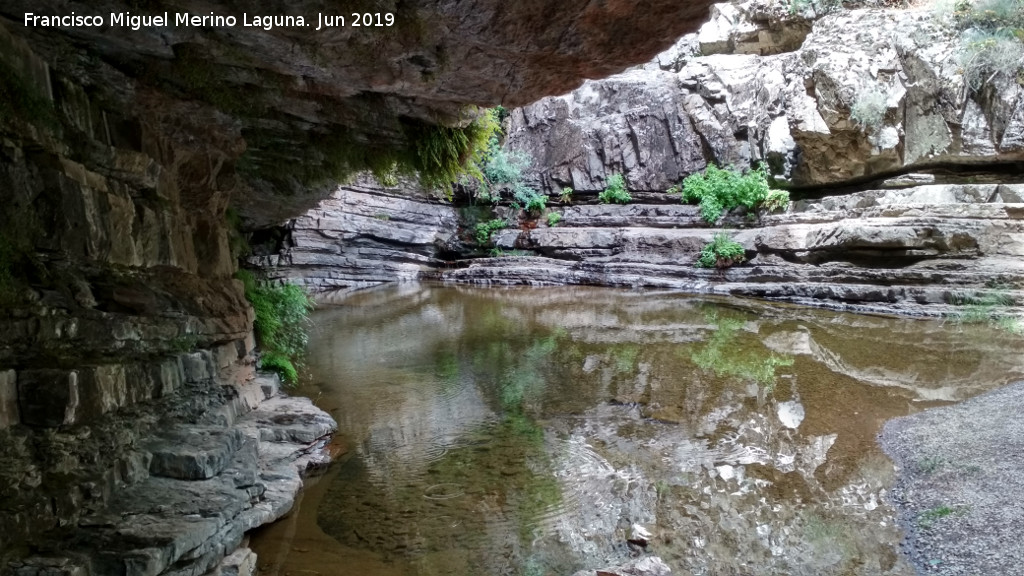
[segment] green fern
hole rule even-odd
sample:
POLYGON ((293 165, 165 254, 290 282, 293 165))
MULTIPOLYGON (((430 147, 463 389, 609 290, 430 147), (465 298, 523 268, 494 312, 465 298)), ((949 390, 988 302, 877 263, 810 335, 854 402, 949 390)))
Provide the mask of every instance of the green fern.
POLYGON ((627 189, 624 178, 622 174, 613 174, 607 178, 607 186, 603 191, 599 193, 598 200, 602 203, 617 203, 624 204, 630 202, 632 198, 627 189))
POLYGON ((313 308, 313 302, 302 288, 293 284, 279 285, 257 280, 250 271, 240 270, 236 276, 243 282, 246 297, 254 309, 255 315, 254 330, 261 349, 261 362, 264 368, 279 372, 286 383, 297 384, 297 372, 294 365, 303 356, 308 340, 308 317, 313 308))
POLYGON ((705 268, 716 268, 723 269, 741 263, 745 260, 745 250, 742 245, 734 241, 726 233, 719 233, 714 236, 713 240, 702 249, 695 266, 705 268))
POLYGON ((732 169, 722 169, 709 164, 704 172, 690 175, 683 181, 681 192, 683 202, 697 202, 702 220, 712 224, 717 222, 724 212, 742 206, 750 210, 762 208, 769 210, 777 210, 785 207, 789 200, 788 192, 770 189, 767 180, 767 174, 764 166, 743 173, 732 169))

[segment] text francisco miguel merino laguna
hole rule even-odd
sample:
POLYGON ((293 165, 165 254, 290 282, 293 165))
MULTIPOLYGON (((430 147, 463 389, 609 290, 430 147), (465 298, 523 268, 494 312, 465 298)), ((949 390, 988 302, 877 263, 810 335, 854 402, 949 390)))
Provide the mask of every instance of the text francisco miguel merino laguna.
MULTIPOLYGON (((170 13, 166 12, 160 15, 136 15, 129 12, 111 13, 108 20, 101 15, 80 15, 73 12, 69 15, 56 16, 25 13, 24 22, 26 27, 102 27, 108 24, 112 27, 125 27, 138 30, 144 27, 166 27, 170 25, 186 27, 258 27, 270 30, 276 27, 308 27, 313 25, 313 21, 307 22, 305 16, 281 15, 251 15, 244 13, 239 17, 231 15, 201 15, 186 13, 174 13, 172 18, 170 13)), ((395 18, 393 13, 354 13, 349 15, 346 23, 346 15, 317 13, 316 30, 349 25, 354 26, 393 26, 395 18)))

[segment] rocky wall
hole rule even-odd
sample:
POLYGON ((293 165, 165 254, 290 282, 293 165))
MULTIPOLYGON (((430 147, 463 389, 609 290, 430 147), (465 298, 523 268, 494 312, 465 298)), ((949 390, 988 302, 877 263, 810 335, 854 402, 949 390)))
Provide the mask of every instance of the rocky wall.
POLYGON ((922 174, 886 181, 886 187, 792 203, 784 212, 773 214, 731 214, 714 228, 699 218, 697 206, 681 204, 676 194, 639 193, 626 205, 599 204, 591 196, 579 195, 574 204, 551 203, 545 214, 528 214, 505 205, 458 207, 427 198, 395 198, 374 186, 340 188, 331 202, 288 225, 288 245, 272 255, 249 259, 274 276, 292 279, 317 292, 360 288, 384 282, 421 280, 504 285, 546 285, 577 284, 650 288, 759 297, 830 308, 893 314, 922 315, 956 314, 972 298, 996 297, 1024 305, 1024 295, 1019 288, 1024 277, 1024 184, 922 184, 936 179, 922 174), (696 268, 699 253, 715 234, 725 232, 746 248, 746 262, 725 270, 696 268), (503 218, 510 224, 494 233, 492 244, 476 244, 473 223, 492 218, 503 218))
MULTIPOLYGON (((138 30, 112 23, 111 13, 241 15, 235 2, 25 2, 14 0, 0 6, 0 342, 0 569, 24 576, 123 574, 203 574, 240 543, 244 531, 285 513, 299 484, 297 470, 332 426, 317 410, 270 398, 268 413, 254 398, 253 314, 234 275, 243 235, 300 215, 333 192, 335 183, 378 157, 415 153, 415 136, 466 126, 484 106, 521 104, 643 61, 695 27, 708 3, 551 1, 454 3, 422 0, 361 3, 352 10, 392 13, 396 25, 369 29, 338 25, 318 32, 303 27, 144 25, 138 30), (26 14, 52 16, 102 15, 110 24, 99 28, 27 25, 26 14), (288 425, 307 419, 304 431, 288 425)), ((433 261, 429 250, 402 250, 401 243, 432 242, 454 227, 454 219, 429 209, 418 215, 429 222, 406 229, 375 216, 397 211, 355 190, 356 211, 376 222, 383 249, 364 239, 353 239, 357 262, 391 262, 376 275, 408 274, 409 264, 433 261)), ((315 27, 323 3, 262 2, 260 12, 304 17, 315 27)), ((244 551, 232 556, 236 566, 253 564, 244 551)), ((336 215, 326 208, 321 219, 327 229, 336 215)), ((321 234, 292 234, 304 242, 321 234)))
POLYGON ((530 179, 543 191, 554 194, 566 186, 579 190, 602 190, 609 175, 622 172, 631 190, 662 191, 710 163, 743 167, 766 161, 780 186, 807 188, 876 181, 900 173, 957 169, 980 175, 991 169, 1014 181, 1017 170, 1005 171, 1003 166, 1024 160, 1020 134, 1021 86, 998 76, 977 91, 966 88, 958 59, 959 33, 951 22, 928 9, 842 11, 815 19, 785 11, 779 2, 748 0, 714 7, 711 21, 645 66, 602 80, 590 81, 568 94, 544 99, 513 112, 508 145, 533 157, 530 179), (853 111, 872 98, 877 101, 877 116, 861 122, 853 111))
POLYGON ((0 72, 4 73, 0 114, 0 188, 4 202, 0 233, 0 573, 27 576, 122 574, 205 574, 241 543, 243 532, 286 513, 301 483, 299 473, 318 453, 317 443, 334 428, 332 419, 307 403, 278 397, 273 380, 256 380, 252 311, 237 280, 225 214, 233 180, 217 179, 225 154, 190 135, 165 133, 160 123, 112 105, 54 69, 21 40, 0 27, 0 72))
POLYGON ((964 303, 990 295, 1007 300, 1007 313, 1024 304, 1024 292, 1019 289, 1024 278, 1024 210, 1022 185, 932 185, 872 190, 837 197, 795 202, 785 212, 749 219, 741 214, 727 217, 720 228, 709 227, 699 216, 696 206, 673 203, 614 205, 591 204, 556 208, 562 218, 553 228, 542 221, 521 222, 494 235, 497 247, 517 256, 482 259, 435 272, 432 276, 445 281, 491 284, 583 284, 665 289, 769 298, 822 307, 878 313, 920 315, 956 314, 964 303), (745 263, 722 270, 695 267, 701 249, 718 233, 725 231, 745 248, 745 263))

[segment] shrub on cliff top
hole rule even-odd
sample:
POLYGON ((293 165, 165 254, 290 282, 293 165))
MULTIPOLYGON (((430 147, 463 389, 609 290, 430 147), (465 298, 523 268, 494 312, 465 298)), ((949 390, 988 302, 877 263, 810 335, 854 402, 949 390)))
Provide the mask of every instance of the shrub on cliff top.
POLYGON ((722 169, 709 164, 704 172, 693 174, 683 180, 681 192, 683 202, 698 202, 701 218, 712 225, 727 211, 742 206, 750 210, 760 209, 775 210, 785 207, 788 202, 788 193, 780 190, 773 190, 768 186, 766 168, 762 165, 757 169, 744 172, 732 169, 722 169))
POLYGON ((302 288, 293 284, 274 284, 270 282, 257 280, 250 271, 241 270, 236 274, 245 287, 245 296, 253 307, 255 314, 254 331, 261 350, 261 361, 264 368, 279 373, 285 382, 291 384, 297 383, 297 371, 295 365, 303 356, 308 340, 308 318, 314 304, 302 288))
POLYGON ((986 84, 996 79, 1020 81, 1021 66, 1024 61, 1024 3, 1020 0, 957 0, 954 6, 953 23, 961 32, 957 57, 959 65, 963 73, 965 84, 970 91, 977 92, 986 84))
POLYGON ((850 109, 851 118, 864 130, 872 129, 881 124, 885 116, 887 96, 879 87, 873 86, 859 90, 850 109))

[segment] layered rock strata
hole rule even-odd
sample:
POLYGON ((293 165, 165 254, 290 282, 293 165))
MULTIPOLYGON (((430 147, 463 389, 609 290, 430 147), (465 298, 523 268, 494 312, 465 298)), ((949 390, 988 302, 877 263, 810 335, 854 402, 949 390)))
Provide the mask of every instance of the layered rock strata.
POLYGON ((255 259, 256 263, 278 266, 270 271, 303 282, 316 290, 358 288, 380 282, 425 279, 470 283, 543 285, 578 284, 677 289, 690 292, 745 295, 841 309, 927 315, 956 312, 964 304, 990 296, 1021 303, 1019 284, 1024 278, 1024 185, 970 184, 934 184, 867 191, 793 203, 786 212, 749 218, 739 214, 727 217, 720 227, 711 227, 699 218, 696 206, 680 204, 676 195, 648 194, 628 205, 582 203, 548 209, 561 217, 554 227, 538 215, 528 218, 505 207, 494 212, 513 223, 493 235, 495 249, 477 247, 472 259, 473 233, 466 228, 465 211, 430 200, 396 199, 367 188, 340 188, 335 201, 293 223, 290 247, 274 257, 255 259), (746 248, 746 263, 724 270, 696 268, 699 251, 718 233, 725 231, 746 248))
MULTIPOLYGON (((92 485, 89 493, 70 492, 66 498, 83 498, 98 509, 76 519, 72 508, 60 510, 62 528, 49 536, 32 540, 32 555, 11 563, 10 572, 18 576, 84 575, 97 574, 155 575, 162 574, 187 575, 218 574, 223 558, 227 565, 249 562, 241 545, 247 531, 280 518, 291 508, 306 470, 324 465, 327 457, 322 450, 328 435, 336 429, 336 422, 306 399, 281 396, 276 376, 265 376, 234 385, 217 383, 214 355, 203 352, 188 355, 177 364, 181 390, 167 396, 166 401, 138 406, 132 415, 121 415, 121 436, 131 436, 132 450, 109 473, 107 485, 92 485), (203 403, 194 400, 205 395, 203 403)), ((71 442, 92 440, 56 432, 54 455, 65 460, 80 457, 82 449, 71 442)))
POLYGON ((26 39, 42 57, 89 92, 108 102, 107 114, 129 138, 142 127, 167 137, 194 137, 197 144, 224 153, 220 162, 193 167, 194 171, 229 188, 236 209, 253 228, 269 225, 313 207, 333 189, 332 177, 346 171, 347 165, 365 166, 367 155, 406 147, 413 135, 438 124, 465 125, 476 115, 476 106, 517 106, 576 87, 583 79, 607 76, 648 59, 703 22, 710 2, 658 0, 646 3, 533 0, 510 3, 493 0, 470 3, 410 0, 356 3, 328 11, 322 2, 274 0, 246 10, 234 3, 199 0, 139 4, 127 1, 80 2, 13 0, 0 5, 0 23, 11 33, 26 39), (71 15, 104 17, 105 27, 44 27, 25 16, 71 15), (115 14, 168 17, 167 23, 136 28, 115 24, 115 14), (214 18, 198 26, 179 22, 180 15, 214 18), (250 25, 256 17, 291 17, 265 26, 250 25), (320 27, 324 15, 336 25, 320 27))
POLYGON ((328 195, 337 179, 378 152, 409 151, 415 133, 437 134, 469 123, 480 105, 518 105, 643 61, 698 24, 708 3, 661 0, 644 4, 534 1, 509 3, 380 2, 351 9, 394 16, 394 26, 366 27, 349 24, 315 32, 321 3, 261 3, 260 15, 303 16, 311 26, 247 26, 236 3, 198 2, 4 2, 0 10, 0 289, 0 567, 14 559, 21 574, 201 574, 229 551, 243 529, 282 514, 295 477, 284 464, 256 466, 278 450, 265 441, 257 452, 228 407, 253 375, 252 311, 235 274, 241 227, 260 228, 299 215, 328 195), (74 558, 24 562, 37 546, 67 537, 74 558), (104 27, 40 25, 26 15, 103 17, 104 27), (238 25, 183 25, 177 14, 237 17, 238 25), (173 22, 143 24, 137 31, 114 20, 129 13, 139 16, 167 15, 173 22), (261 475, 286 475, 284 493, 276 495, 261 475), (161 506, 151 498, 168 490, 181 492, 161 506), (194 521, 194 537, 177 533, 194 521))
POLYGON ((422 271, 442 267, 458 248, 459 211, 446 202, 408 184, 400 188, 385 188, 370 178, 361 178, 357 183, 340 187, 316 208, 285 224, 267 244, 256 247, 267 254, 250 258, 250 263, 265 270, 269 275, 302 284, 314 292, 342 288, 356 289, 384 282, 417 280, 422 271))
POLYGON ((1024 187, 1017 185, 933 185, 894 190, 875 190, 816 201, 798 201, 784 214, 762 216, 757 224, 735 216, 723 226, 746 249, 746 263, 723 270, 694 267, 700 251, 721 229, 708 227, 699 217, 695 206, 679 205, 581 206, 564 208, 559 226, 504 230, 495 238, 499 248, 531 250, 542 257, 480 260, 460 269, 442 271, 436 276, 449 281, 513 284, 557 284, 566 283, 665 288, 776 299, 831 308, 890 313, 931 314, 957 311, 957 305, 995 293, 1019 304, 1024 296, 1017 287, 1024 278, 1024 206, 1020 202, 1024 187))

